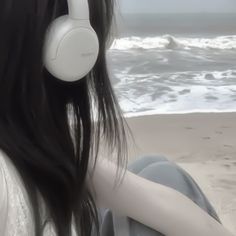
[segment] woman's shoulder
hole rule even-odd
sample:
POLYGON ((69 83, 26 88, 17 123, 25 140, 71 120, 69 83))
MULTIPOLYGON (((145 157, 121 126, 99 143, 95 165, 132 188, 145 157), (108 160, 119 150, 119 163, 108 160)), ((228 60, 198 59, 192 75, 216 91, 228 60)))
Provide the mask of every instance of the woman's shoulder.
POLYGON ((6 162, 6 155, 0 148, 0 204, 1 214, 0 218, 1 218, 3 210, 6 207, 7 203, 8 190, 7 187, 7 179, 6 177, 8 170, 6 162))
MULTIPOLYGON (((34 235, 34 226, 32 206, 31 205, 24 185, 20 175, 13 163, 9 157, 4 151, 0 149, 0 236, 5 235, 16 235, 21 236, 30 235, 34 235)), ((39 200, 41 205, 40 212, 42 215, 42 217, 45 217, 46 211, 44 201, 39 194, 39 200)), ((44 235, 55 235, 51 224, 46 226, 44 235)))
POLYGON ((26 194, 22 178, 21 178, 20 174, 10 158, 1 148, 0 150, 0 183, 1 191, 0 194, 3 198, 3 190, 2 192, 3 189, 5 194, 4 196, 10 198, 12 194, 10 193, 14 193, 14 197, 17 197, 23 193, 25 196, 26 194))
POLYGON ((33 230, 32 213, 28 198, 27 193, 20 175, 15 166, 9 157, 4 151, 0 149, 0 210, 0 235, 10 235, 9 231, 13 235, 32 235, 33 230))
POLYGON ((8 207, 7 192, 7 184, 5 174, 5 167, 4 154, 3 156, 1 149, 0 151, 0 235, 4 235, 5 233, 6 228, 7 212, 8 207))
POLYGON ((0 191, 1 189, 0 194, 0 210, 2 205, 2 204, 4 201, 4 200, 6 197, 7 190, 6 185, 7 184, 6 181, 5 173, 6 169, 6 164, 4 159, 5 159, 4 154, 1 149, 0 151, 0 191))

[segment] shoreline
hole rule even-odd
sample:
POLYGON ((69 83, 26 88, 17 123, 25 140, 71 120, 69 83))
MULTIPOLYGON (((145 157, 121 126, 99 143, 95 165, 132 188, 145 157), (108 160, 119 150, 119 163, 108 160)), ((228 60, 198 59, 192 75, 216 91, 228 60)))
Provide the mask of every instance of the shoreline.
MULTIPOLYGON (((142 112, 138 113, 133 113, 136 115, 129 115, 129 113, 126 114, 128 115, 124 115, 125 120, 126 119, 130 119, 139 117, 154 116, 160 116, 179 115, 194 115, 200 114, 198 115, 204 114, 208 115, 219 114, 235 114, 236 112, 236 110, 229 110, 221 111, 217 110, 214 110, 210 111, 193 111, 179 112, 173 113, 175 112, 165 113, 150 113, 150 114, 142 112)), ((131 112, 130 114, 132 114, 131 112)))

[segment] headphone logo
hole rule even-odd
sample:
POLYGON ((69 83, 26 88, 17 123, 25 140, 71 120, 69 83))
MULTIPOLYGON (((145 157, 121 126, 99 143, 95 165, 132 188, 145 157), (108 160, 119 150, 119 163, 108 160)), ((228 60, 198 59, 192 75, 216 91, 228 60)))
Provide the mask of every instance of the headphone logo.
POLYGON ((95 53, 93 52, 90 52, 86 53, 81 53, 81 56, 84 57, 90 57, 95 55, 95 53))

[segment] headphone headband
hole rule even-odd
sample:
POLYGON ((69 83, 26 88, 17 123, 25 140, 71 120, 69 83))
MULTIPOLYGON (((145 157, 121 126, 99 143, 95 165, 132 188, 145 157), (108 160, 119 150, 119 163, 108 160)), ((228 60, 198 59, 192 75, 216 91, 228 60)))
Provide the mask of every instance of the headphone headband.
POLYGON ((71 19, 82 20, 89 20, 90 18, 89 9, 88 0, 68 0, 68 4, 69 16, 71 19))

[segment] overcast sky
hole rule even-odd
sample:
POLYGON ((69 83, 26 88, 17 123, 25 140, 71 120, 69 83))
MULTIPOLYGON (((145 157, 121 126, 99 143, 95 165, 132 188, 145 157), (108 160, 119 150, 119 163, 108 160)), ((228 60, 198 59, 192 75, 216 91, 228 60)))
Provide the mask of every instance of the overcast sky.
POLYGON ((120 5, 122 12, 146 12, 159 12, 157 13, 164 12, 162 13, 171 12, 177 12, 175 13, 183 12, 235 12, 236 14, 236 0, 120 0, 120 5))

